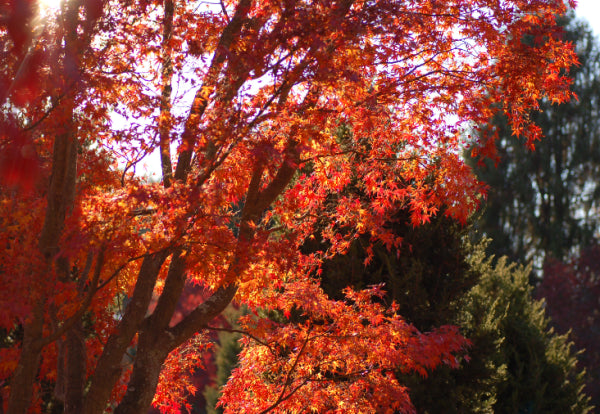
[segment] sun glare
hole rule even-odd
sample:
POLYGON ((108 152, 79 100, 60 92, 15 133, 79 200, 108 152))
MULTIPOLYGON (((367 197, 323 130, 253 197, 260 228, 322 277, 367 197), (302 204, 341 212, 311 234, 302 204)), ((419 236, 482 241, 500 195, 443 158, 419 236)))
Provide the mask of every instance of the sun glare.
POLYGON ((40 13, 44 15, 49 13, 53 13, 57 11, 59 8, 62 1, 63 0, 38 0, 38 4, 40 11, 40 13))

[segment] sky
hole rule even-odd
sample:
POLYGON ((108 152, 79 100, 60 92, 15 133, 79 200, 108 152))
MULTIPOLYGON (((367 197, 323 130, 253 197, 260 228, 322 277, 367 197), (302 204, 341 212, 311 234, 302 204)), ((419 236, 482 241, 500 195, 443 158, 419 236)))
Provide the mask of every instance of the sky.
POLYGON ((590 24, 595 32, 596 36, 600 36, 600 0, 578 0, 578 5, 576 9, 576 14, 580 17, 585 18, 590 24))

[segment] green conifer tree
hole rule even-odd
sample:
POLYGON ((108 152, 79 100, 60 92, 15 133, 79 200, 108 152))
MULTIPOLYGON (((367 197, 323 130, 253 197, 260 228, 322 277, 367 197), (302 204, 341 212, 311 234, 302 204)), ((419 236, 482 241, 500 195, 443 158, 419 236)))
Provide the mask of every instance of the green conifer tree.
POLYGON ((464 368, 467 372, 479 365, 495 365, 501 375, 496 375, 492 382, 496 395, 492 412, 497 414, 510 413, 575 413, 586 413, 591 411, 588 397, 583 394, 584 372, 577 368, 576 354, 566 335, 558 335, 549 325, 549 319, 545 313, 543 302, 532 298, 532 287, 528 284, 530 268, 508 263, 507 258, 501 258, 494 267, 490 258, 485 258, 482 248, 476 248, 471 257, 472 268, 481 275, 480 282, 461 300, 461 311, 457 322, 468 337, 472 338, 474 352, 486 350, 487 355, 472 354, 473 367, 464 363, 464 368))

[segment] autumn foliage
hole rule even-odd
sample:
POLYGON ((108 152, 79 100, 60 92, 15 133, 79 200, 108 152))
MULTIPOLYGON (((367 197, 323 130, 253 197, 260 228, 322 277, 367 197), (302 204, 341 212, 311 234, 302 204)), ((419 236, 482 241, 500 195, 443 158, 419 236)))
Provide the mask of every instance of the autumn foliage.
POLYGON ((216 326, 216 319, 233 300, 256 311, 242 321, 245 335, 241 364, 229 382, 222 402, 229 412, 301 411, 333 412, 413 410, 405 388, 393 378, 392 368, 424 374, 440 364, 455 365, 469 344, 452 326, 421 333, 403 320, 394 307, 382 306, 378 286, 359 292, 347 290, 345 300, 330 299, 317 287, 321 260, 345 252, 351 241, 364 234, 392 249, 402 248, 402 239, 385 227, 386 220, 399 206, 408 210, 411 224, 417 226, 441 209, 463 222, 477 205, 482 189, 458 154, 478 136, 480 154, 492 154, 494 133, 475 133, 497 111, 505 112, 514 131, 530 143, 541 135, 528 116, 542 98, 558 103, 569 98, 567 68, 576 61, 570 45, 562 42, 554 18, 566 10, 562 0, 540 2, 475 0, 405 2, 400 0, 275 1, 225 0, 217 4, 169 0, 64 0, 58 9, 45 9, 32 0, 0 2, 1 165, 0 218, 2 338, 0 378, 3 408, 12 414, 38 410, 51 399, 71 413, 145 413, 153 402, 172 413, 186 387, 185 377, 206 345, 202 334, 216 326), (186 283, 203 286, 210 293, 187 313, 174 319, 186 283), (303 255, 300 248, 318 226, 324 242, 322 250, 303 255), (159 181, 141 178, 140 172, 152 157, 160 158, 159 181), (271 310, 284 318, 260 318, 258 310, 271 310), (343 190, 359 184, 362 196, 343 190), (341 140, 340 127, 349 131, 341 140))

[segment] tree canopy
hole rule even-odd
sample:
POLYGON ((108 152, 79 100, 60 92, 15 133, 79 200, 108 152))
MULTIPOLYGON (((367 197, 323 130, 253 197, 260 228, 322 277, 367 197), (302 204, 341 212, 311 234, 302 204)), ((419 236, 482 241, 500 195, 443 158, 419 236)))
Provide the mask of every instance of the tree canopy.
MULTIPOLYGON (((414 411, 405 388, 390 373, 391 367, 423 373, 443 363, 454 367, 469 343, 453 327, 439 326, 424 334, 402 319, 396 309, 381 306, 379 285, 362 291, 346 290, 344 298, 332 300, 318 286, 321 260, 345 252, 352 240, 363 234, 392 248, 403 242, 384 226, 388 216, 399 204, 407 207, 411 224, 417 227, 443 206, 448 215, 464 221, 478 203, 481 187, 461 158, 464 132, 504 112, 513 131, 532 143, 541 133, 528 116, 542 98, 557 103, 570 99, 568 69, 576 60, 571 45, 562 39, 554 18, 567 9, 563 1, 491 0, 424 1, 376 0, 278 1, 226 0, 216 3, 167 0, 64 0, 58 8, 42 8, 36 1, 0 1, 1 200, 0 245, 3 254, 0 326, 5 333, 0 351, 2 400, 10 414, 39 409, 45 387, 52 383, 54 398, 70 413, 145 413, 151 404, 174 407, 186 386, 185 370, 197 363, 205 333, 232 300, 252 308, 277 309, 286 317, 301 311, 303 323, 292 325, 250 315, 242 321, 247 333, 240 365, 226 387, 227 412, 395 410, 414 411), (176 314, 186 283, 201 285, 210 292, 184 315, 176 314), (160 182, 148 182, 135 174, 154 150, 160 153, 160 182), (319 225, 326 248, 304 255, 300 248, 319 225), (364 197, 342 191, 354 182, 362 182, 364 197), (342 124, 352 132, 340 143, 337 131, 342 124), (335 209, 327 205, 336 196, 335 209)), ((493 148, 494 137, 481 134, 483 155, 493 148)))

